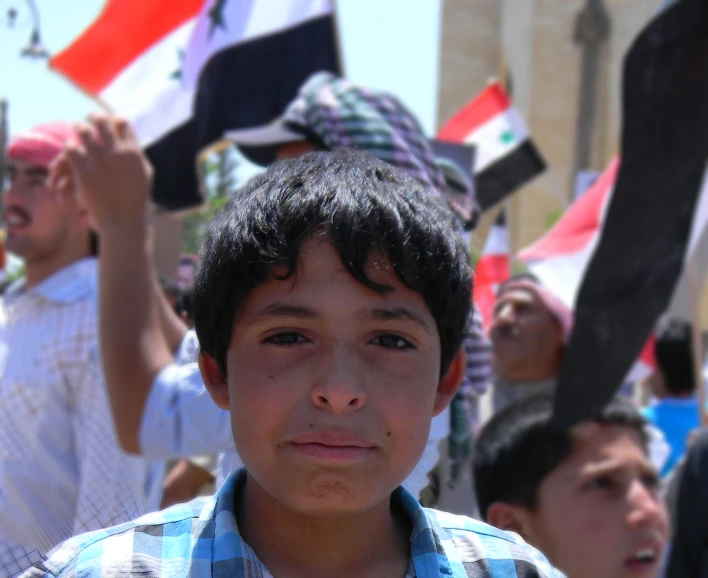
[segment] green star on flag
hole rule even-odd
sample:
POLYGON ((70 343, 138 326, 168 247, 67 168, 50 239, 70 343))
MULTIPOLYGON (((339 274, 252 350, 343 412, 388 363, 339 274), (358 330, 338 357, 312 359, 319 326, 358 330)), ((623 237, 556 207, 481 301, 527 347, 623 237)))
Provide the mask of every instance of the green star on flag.
POLYGON ((224 17, 224 9, 228 0, 216 0, 212 8, 208 12, 208 16, 210 20, 209 35, 210 40, 217 28, 222 28, 225 32, 227 29, 224 17))
POLYGON ((182 79, 182 70, 184 62, 185 51, 182 49, 178 49, 179 66, 174 72, 170 74, 169 79, 180 80, 182 79))
POLYGON ((501 134, 500 139, 503 144, 510 144, 514 142, 515 140, 515 136, 513 131, 511 130, 506 130, 501 134))

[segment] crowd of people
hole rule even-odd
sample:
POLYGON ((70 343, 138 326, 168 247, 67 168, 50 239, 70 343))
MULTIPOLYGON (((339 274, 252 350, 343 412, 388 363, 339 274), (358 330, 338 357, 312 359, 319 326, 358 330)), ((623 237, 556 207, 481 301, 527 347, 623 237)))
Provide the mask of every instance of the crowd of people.
POLYGON ((488 336, 471 300, 472 270, 459 216, 450 207, 445 193, 470 186, 464 171, 435 157, 415 118, 389 95, 361 89, 331 75, 319 75, 306 84, 278 123, 232 136, 245 155, 264 165, 264 172, 241 186, 209 227, 200 256, 184 256, 174 279, 158 278, 153 263, 153 234, 149 222, 152 170, 126 120, 97 114, 87 123, 48 123, 14 136, 7 148, 10 181, 3 198, 7 249, 25 260, 25 276, 3 290, 0 308, 0 577, 29 576, 447 576, 611 578, 707 576, 703 485, 708 479, 708 437, 694 434, 700 426, 691 327, 673 320, 657 330, 655 374, 642 386, 651 403, 640 407, 632 390, 613 399, 597 416, 565 432, 552 428, 553 397, 574 314, 530 274, 517 275, 499 287, 488 336))

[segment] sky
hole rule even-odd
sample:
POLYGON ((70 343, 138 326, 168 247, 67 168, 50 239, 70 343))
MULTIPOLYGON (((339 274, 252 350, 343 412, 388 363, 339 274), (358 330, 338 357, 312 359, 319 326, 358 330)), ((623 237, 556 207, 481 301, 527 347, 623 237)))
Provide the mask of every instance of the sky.
MULTIPOLYGON (((427 133, 432 135, 436 122, 439 43, 439 28, 442 0, 419 0, 412 11, 410 0, 336 0, 339 32, 346 76, 351 80, 389 91, 398 96, 418 117, 427 133)), ((46 61, 31 60, 19 57, 22 48, 27 45, 31 31, 30 19, 24 0, 0 0, 0 97, 8 101, 8 122, 10 135, 42 122, 53 120, 74 120, 83 118, 99 106, 62 77, 49 69, 46 61), (5 17, 8 7, 16 7, 19 12, 15 29, 8 29, 5 17)), ((43 43, 51 53, 56 53, 72 42, 99 14, 105 0, 35 0, 40 16, 40 26, 43 43)))

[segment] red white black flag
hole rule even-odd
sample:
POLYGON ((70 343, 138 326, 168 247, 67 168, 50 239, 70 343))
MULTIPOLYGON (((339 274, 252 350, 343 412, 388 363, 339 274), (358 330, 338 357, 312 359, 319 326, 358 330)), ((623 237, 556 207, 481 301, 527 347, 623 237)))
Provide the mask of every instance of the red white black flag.
POLYGON ((196 177, 196 159, 200 149, 221 138, 226 130, 265 124, 280 115, 305 80, 317 70, 340 71, 335 41, 332 3, 327 0, 109 0, 99 18, 67 48, 52 59, 51 66, 87 93, 130 120, 155 169, 154 200, 165 209, 179 210, 202 204, 196 177))
POLYGON ((485 330, 488 330, 492 320, 494 304, 499 286, 510 278, 511 273, 509 251, 509 239, 505 216, 503 209, 489 233, 483 251, 476 265, 474 275, 473 298, 475 304, 479 309, 482 315, 485 330))
POLYGON ((495 81, 490 84, 443 126, 436 137, 443 141, 467 144, 475 148, 474 172, 477 201, 482 211, 489 209, 545 170, 546 166, 531 138, 528 128, 507 94, 499 83, 495 81))

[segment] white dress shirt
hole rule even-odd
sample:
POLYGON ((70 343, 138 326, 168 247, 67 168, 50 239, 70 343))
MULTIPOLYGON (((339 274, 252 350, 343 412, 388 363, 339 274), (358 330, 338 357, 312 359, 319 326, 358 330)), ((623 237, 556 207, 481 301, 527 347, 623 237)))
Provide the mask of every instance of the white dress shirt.
MULTIPOLYGON (((161 459, 215 453, 220 453, 216 475, 216 488, 218 489, 231 472, 243 466, 234 444, 229 412, 221 409, 214 403, 204 385, 196 361, 200 349, 195 332, 188 331, 176 356, 177 362, 163 369, 154 382, 143 412, 139 439, 142 453, 147 457, 161 459)), ((424 453, 415 469, 402 485, 417 498, 429 482, 427 475, 438 461, 440 442, 450 434, 450 416, 448 409, 432 420, 431 429, 424 453)))
POLYGON ((97 264, 95 258, 86 258, 69 265, 33 288, 25 289, 22 281, 12 285, 0 301, 0 578, 14 575, 36 562, 57 544, 76 534, 125 522, 159 507, 165 464, 123 454, 117 443, 99 359, 97 311, 97 264))

